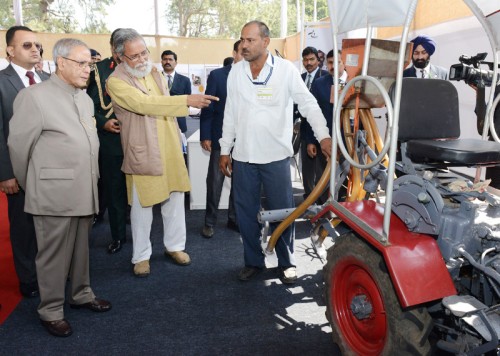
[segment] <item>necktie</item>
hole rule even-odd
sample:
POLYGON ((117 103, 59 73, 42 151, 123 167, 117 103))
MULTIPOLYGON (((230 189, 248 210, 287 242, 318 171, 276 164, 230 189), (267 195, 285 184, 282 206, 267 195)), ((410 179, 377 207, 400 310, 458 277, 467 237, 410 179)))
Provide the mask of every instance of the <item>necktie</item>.
POLYGON ((36 84, 36 82, 34 78, 34 73, 32 71, 28 71, 27 70, 26 75, 29 79, 29 84, 30 86, 36 84))
POLYGON ((425 78, 425 71, 423 69, 419 70, 421 71, 421 78, 425 78))
POLYGON ((172 77, 171 75, 167 75, 168 80, 167 85, 168 83, 168 89, 170 92, 170 90, 172 86, 172 77))
POLYGON ((311 74, 308 74, 307 76, 307 80, 306 85, 309 90, 311 89, 312 80, 311 79, 311 74))

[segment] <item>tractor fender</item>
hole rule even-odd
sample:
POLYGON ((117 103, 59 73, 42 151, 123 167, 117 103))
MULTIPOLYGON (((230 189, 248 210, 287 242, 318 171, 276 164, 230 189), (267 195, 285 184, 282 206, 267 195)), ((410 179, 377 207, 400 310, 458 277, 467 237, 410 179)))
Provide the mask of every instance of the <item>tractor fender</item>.
POLYGON ((388 243, 382 243, 374 235, 382 236, 383 228, 383 205, 367 200, 351 202, 340 202, 337 206, 329 205, 327 209, 333 212, 358 235, 382 254, 395 290, 400 302, 403 307, 408 307, 443 298, 448 296, 457 294, 452 278, 448 271, 436 240, 428 235, 410 232, 402 221, 392 212, 391 217, 388 243))

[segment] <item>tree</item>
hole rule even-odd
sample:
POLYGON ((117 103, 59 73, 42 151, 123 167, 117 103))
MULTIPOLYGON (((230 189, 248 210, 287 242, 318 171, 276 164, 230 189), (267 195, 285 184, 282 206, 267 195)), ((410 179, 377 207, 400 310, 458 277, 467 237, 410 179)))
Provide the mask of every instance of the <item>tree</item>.
MULTIPOLYGON (((260 20, 266 23, 271 31, 271 37, 278 37, 280 33, 280 22, 281 0, 172 0, 166 14, 171 31, 179 36, 194 37, 239 38, 242 26, 247 22, 253 20, 260 20)), ((296 0, 288 0, 288 35, 297 32, 296 9, 296 0)), ((317 14, 320 19, 328 16, 327 0, 317 0, 317 14)), ((307 1, 305 9, 306 15, 306 21, 311 21, 313 17, 313 5, 312 1, 307 1)))
MULTIPOLYGON (((34 30, 44 32, 55 32, 72 33, 76 32, 85 33, 102 33, 109 32, 104 21, 104 16, 106 15, 105 6, 114 4, 115 0, 74 0, 70 1, 64 0, 24 0, 22 5, 23 7, 23 18, 24 24, 34 30)), ((0 0, 0 28, 8 28, 15 24, 13 11, 12 0, 0 0)))

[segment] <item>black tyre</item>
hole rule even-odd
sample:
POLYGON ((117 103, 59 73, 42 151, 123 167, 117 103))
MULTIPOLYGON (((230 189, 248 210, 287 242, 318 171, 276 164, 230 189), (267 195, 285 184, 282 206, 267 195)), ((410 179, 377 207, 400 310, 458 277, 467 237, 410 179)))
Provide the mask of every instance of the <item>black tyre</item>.
POLYGON ((431 350, 428 337, 432 327, 432 319, 425 308, 412 308, 403 310, 399 303, 383 259, 379 253, 353 233, 349 233, 337 239, 335 244, 328 252, 327 263, 324 268, 324 274, 326 291, 327 317, 332 327, 332 334, 334 342, 340 347, 343 355, 429 355, 431 350))

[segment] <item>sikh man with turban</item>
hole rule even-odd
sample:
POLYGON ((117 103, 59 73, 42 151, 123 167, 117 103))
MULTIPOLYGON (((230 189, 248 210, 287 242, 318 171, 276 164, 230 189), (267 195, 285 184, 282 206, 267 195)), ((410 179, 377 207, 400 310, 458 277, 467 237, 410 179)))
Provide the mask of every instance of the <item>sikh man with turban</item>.
POLYGON ((413 77, 431 79, 442 79, 446 80, 448 77, 448 72, 445 68, 431 64, 430 63, 430 59, 434 52, 435 52, 436 46, 435 42, 429 37, 425 35, 419 35, 411 41, 413 43, 412 66, 404 70, 403 77, 413 77))

